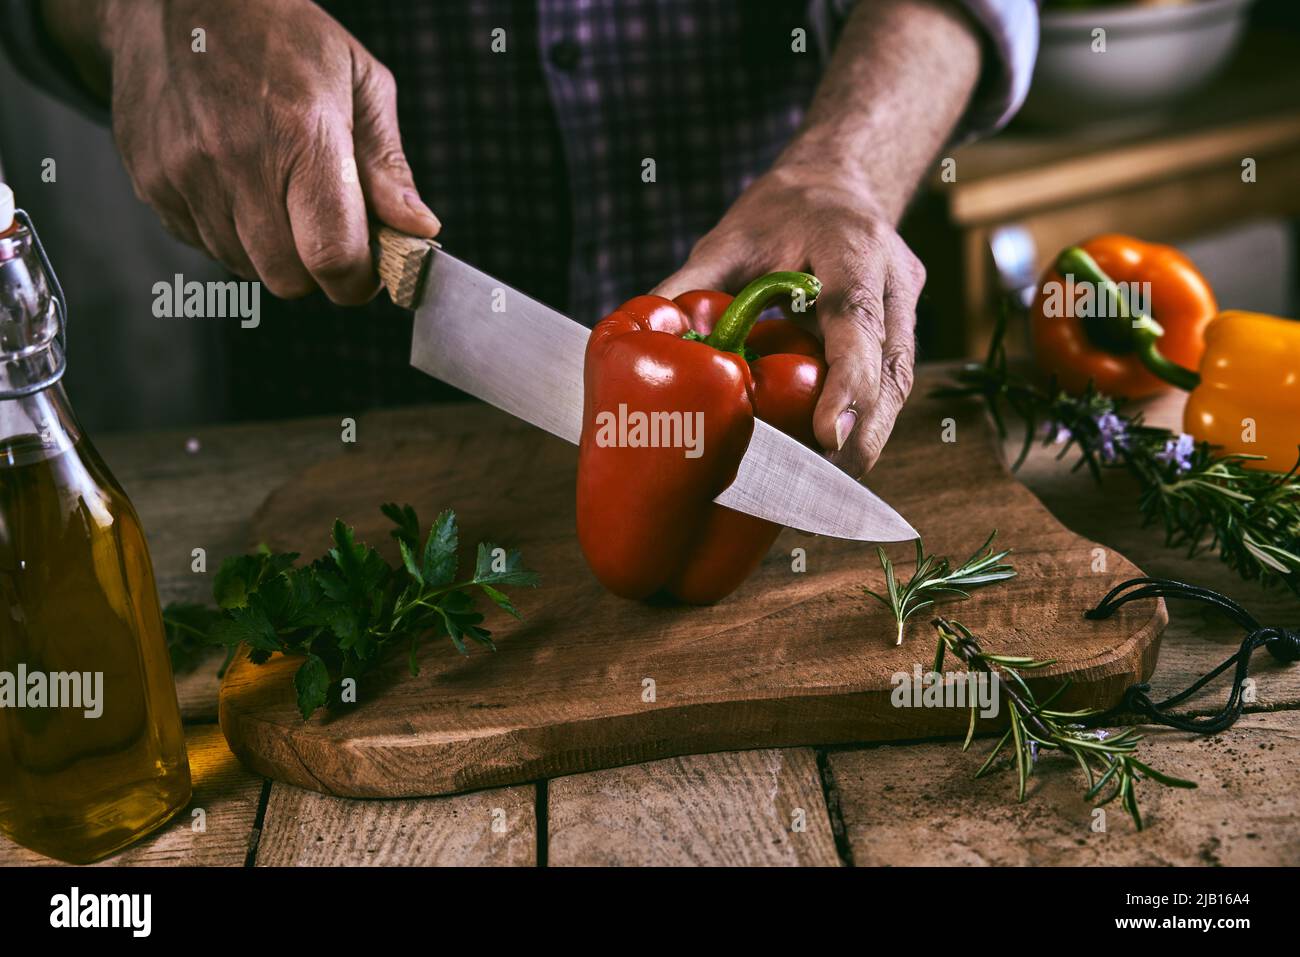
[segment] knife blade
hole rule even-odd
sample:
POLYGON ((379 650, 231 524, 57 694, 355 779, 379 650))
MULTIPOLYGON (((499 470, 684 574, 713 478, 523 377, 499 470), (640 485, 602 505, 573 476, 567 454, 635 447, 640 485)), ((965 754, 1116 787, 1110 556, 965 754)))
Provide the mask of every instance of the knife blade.
MULTIPOLYGON (((452 256, 427 240, 417 249, 409 244, 410 238, 380 230, 380 271, 395 301, 416 311, 410 360, 412 366, 573 444, 579 441, 582 425, 584 355, 589 329, 452 256)), ((918 538, 914 529, 879 497, 817 453, 758 419, 734 482, 714 500, 719 504, 803 531, 853 540, 888 542, 918 538)))

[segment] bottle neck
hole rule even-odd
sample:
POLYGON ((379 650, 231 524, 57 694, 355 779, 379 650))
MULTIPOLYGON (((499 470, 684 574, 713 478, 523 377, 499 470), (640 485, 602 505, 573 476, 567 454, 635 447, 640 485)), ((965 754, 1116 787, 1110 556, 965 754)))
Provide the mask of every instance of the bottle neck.
POLYGON ((57 282, 47 264, 33 230, 25 216, 0 236, 0 468, 43 460, 73 449, 81 435, 60 380, 66 362, 61 333, 63 315, 57 282))
POLYGON ((64 370, 66 358, 61 335, 64 317, 57 284, 43 257, 38 240, 25 219, 0 237, 0 402, 36 393, 56 383, 64 370))

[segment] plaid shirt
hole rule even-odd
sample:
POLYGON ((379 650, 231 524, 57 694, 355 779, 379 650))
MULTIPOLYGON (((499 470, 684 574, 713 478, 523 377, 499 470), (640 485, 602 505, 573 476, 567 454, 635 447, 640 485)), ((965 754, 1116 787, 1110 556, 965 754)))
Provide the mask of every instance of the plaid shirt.
MULTIPOLYGON (((444 223, 440 241, 458 257, 588 325, 631 296, 651 288, 682 265, 696 239, 713 226, 747 184, 768 167, 799 126, 839 23, 852 5, 848 0, 768 0, 740 3, 697 0, 477 0, 473 2, 321 0, 326 9, 395 74, 403 144, 421 194, 444 223), (791 30, 808 30, 807 53, 792 51, 791 30), (643 179, 647 160, 654 160, 654 182, 643 179)), ((255 331, 231 326, 229 361, 235 411, 242 417, 275 417, 409 402, 449 395, 450 390, 408 367, 411 318, 380 297, 366 307, 342 309, 318 294, 292 303, 263 296, 262 323, 255 331)), ((986 125, 1004 120, 1027 85, 1037 23, 1016 29, 1009 21, 1034 15, 1032 0, 963 0, 972 17, 985 28, 994 57, 971 116, 986 125), (1018 63, 1007 42, 1030 35, 1029 63, 1018 63)))

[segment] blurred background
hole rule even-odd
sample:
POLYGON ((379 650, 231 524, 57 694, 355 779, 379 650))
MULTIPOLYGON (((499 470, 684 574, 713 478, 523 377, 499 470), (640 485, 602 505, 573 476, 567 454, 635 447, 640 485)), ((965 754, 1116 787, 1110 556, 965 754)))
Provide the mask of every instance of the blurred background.
MULTIPOLYGON (((997 136, 955 150, 941 162, 904 221, 902 233, 927 266, 929 278, 918 329, 923 359, 974 355, 986 347, 1000 296, 1022 294, 1061 248, 1100 232, 1123 232, 1184 248, 1212 283, 1221 306, 1298 316, 1296 221, 1300 214, 1300 4, 1293 0, 1045 0, 1039 61, 1028 103, 1013 124, 997 136), (1094 53, 1098 29, 1104 30, 1105 56, 1094 53), (1243 161, 1253 161, 1254 182, 1243 180, 1243 161)), ((70 302, 68 390, 82 420, 92 433, 210 422, 231 418, 229 337, 213 321, 154 318, 152 282, 179 272, 188 280, 222 277, 220 267, 166 236, 151 211, 136 201, 107 131, 29 84, 0 56, 0 174, 33 217, 53 257, 70 302), (42 178, 46 158, 57 158, 53 183, 42 178)), ((1011 350, 1025 351, 1026 338, 1017 331, 1011 350)))
MULTIPOLYGON (((1297 317, 1296 220, 1300 213, 1300 4, 1293 0, 1044 0, 1039 56, 1028 100, 1012 124, 996 136, 952 152, 954 181, 939 168, 905 220, 902 233, 927 266, 929 279, 919 313, 918 334, 926 357, 982 354, 990 339, 1000 295, 1023 295, 1062 248, 1102 232, 1118 232, 1178 246, 1191 257, 1214 289, 1220 306, 1297 317), (1098 29, 1104 30, 1105 55, 1094 53, 1098 29), (1253 183, 1242 177, 1246 160, 1253 161, 1253 183)), ((1028 351, 1024 324, 1008 338, 1010 351, 1028 351)))

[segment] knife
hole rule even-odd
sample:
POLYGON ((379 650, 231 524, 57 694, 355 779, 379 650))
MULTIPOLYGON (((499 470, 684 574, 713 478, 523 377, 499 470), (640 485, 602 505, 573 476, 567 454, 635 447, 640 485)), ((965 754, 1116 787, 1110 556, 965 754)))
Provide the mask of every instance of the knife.
MULTIPOLYGON (((411 237, 382 226, 377 232, 380 276, 395 304, 415 311, 411 359, 412 366, 573 444, 578 444, 582 428, 584 357, 589 329, 448 254, 435 241, 411 237)), ((890 542, 916 539, 917 532, 879 497, 817 453, 757 418, 752 438, 732 484, 715 499, 718 504, 805 532, 861 541, 890 542)))

